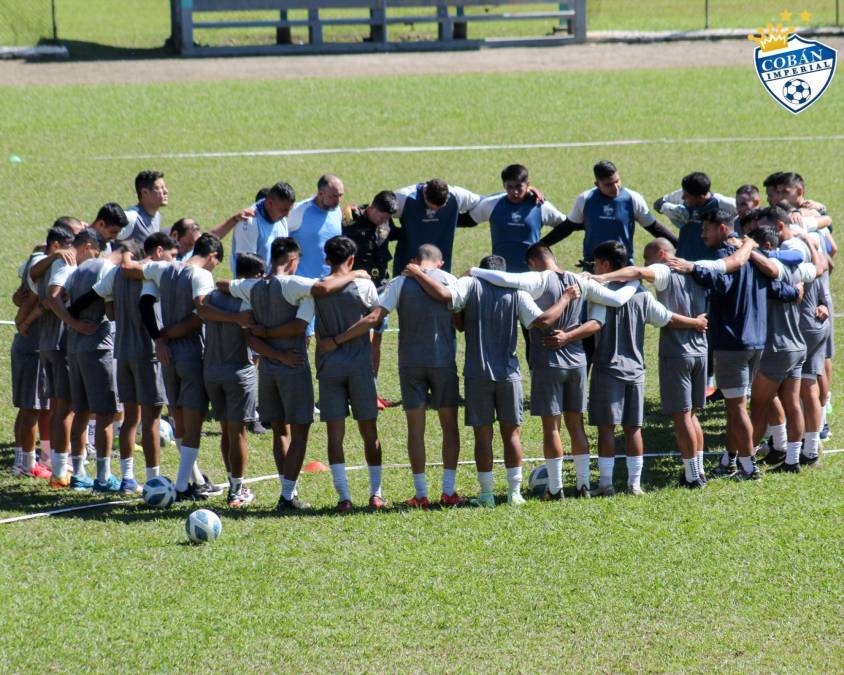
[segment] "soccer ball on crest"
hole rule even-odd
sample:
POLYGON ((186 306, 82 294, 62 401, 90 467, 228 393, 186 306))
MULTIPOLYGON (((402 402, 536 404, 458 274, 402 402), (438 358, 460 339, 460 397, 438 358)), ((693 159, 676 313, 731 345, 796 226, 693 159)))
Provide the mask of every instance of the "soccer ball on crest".
POLYGON ((792 79, 785 83, 783 90, 783 96, 790 102, 794 104, 802 104, 810 98, 812 93, 809 84, 803 80, 799 79, 792 79))

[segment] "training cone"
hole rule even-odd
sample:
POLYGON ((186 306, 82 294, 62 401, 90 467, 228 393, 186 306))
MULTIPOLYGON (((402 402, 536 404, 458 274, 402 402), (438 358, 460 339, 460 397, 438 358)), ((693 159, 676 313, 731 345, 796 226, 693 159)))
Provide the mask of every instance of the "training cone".
POLYGON ((303 469, 304 473, 310 473, 325 472, 330 471, 326 465, 319 461, 314 460, 305 465, 303 469))
POLYGON ((14 164, 18 164, 23 162, 22 158, 17 155, 13 154, 11 155, 10 155, 8 160, 9 162, 14 164))

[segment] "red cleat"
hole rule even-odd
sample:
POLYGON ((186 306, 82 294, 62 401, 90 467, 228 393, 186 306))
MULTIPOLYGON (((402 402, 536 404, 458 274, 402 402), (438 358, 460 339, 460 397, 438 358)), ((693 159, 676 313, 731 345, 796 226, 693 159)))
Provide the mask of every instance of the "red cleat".
POLYGON ((467 502, 466 498, 461 496, 456 492, 452 495, 448 495, 444 493, 441 494, 440 502, 441 506, 446 507, 458 507, 465 506, 467 502))
POLYGON ((413 498, 406 500, 405 505, 411 508, 415 508, 424 510, 428 510, 430 507, 430 503, 428 497, 424 497, 418 498, 414 496, 413 498))
POLYGON ((52 472, 48 467, 41 463, 37 462, 32 470, 32 477, 48 480, 52 477, 52 472))
POLYGON ((372 510, 377 511, 382 510, 385 506, 385 502, 380 496, 374 495, 369 498, 369 506, 372 510))
POLYGON ((716 387, 712 386, 707 386, 705 392, 705 396, 708 398, 712 396, 715 392, 716 391, 716 387))
POLYGON ((344 514, 349 513, 352 509, 352 502, 349 500, 341 500, 336 507, 336 512, 339 514, 344 514))

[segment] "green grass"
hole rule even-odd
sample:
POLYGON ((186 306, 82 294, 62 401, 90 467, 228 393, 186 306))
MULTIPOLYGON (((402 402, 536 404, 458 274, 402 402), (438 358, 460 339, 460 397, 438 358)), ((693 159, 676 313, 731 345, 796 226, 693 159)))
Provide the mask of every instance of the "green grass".
MULTIPOLYGON (((134 506, 0 526, 0 666, 4 671, 157 670, 179 671, 452 670, 840 670, 842 666, 842 482, 844 461, 838 455, 798 477, 767 476, 759 485, 715 484, 694 495, 674 488, 676 460, 648 461, 645 497, 547 505, 534 502, 521 511, 404 513, 329 515, 335 498, 328 475, 305 475, 300 493, 318 508, 310 517, 279 519, 272 512, 279 487, 274 479, 254 485, 259 503, 239 514, 222 509, 224 537, 212 547, 184 546, 184 508, 157 513, 134 506)), ((624 182, 652 199, 671 189, 692 169, 707 170, 721 193, 778 169, 793 168, 807 176, 810 194, 826 202, 834 215, 843 211, 841 141, 694 143, 542 150, 252 158, 94 161, 99 156, 223 150, 509 143, 718 137, 821 136, 839 134, 844 98, 834 85, 821 102, 795 119, 778 108, 761 89, 749 66, 710 71, 481 75, 275 82, 229 82, 134 86, 7 87, 0 99, 0 157, 18 154, 23 164, 0 164, 0 226, 5 236, 0 255, 0 294, 7 298, 16 284, 13 270, 56 215, 69 212, 90 220, 103 201, 132 202, 131 181, 138 169, 154 167, 165 171, 172 198, 164 222, 191 214, 208 227, 248 203, 257 187, 284 178, 307 196, 320 173, 331 169, 344 179, 350 201, 437 175, 482 193, 499 189, 498 172, 506 163, 523 162, 547 197, 564 211, 591 182, 590 166, 604 156, 618 162, 624 182)), ((92 497, 49 493, 45 486, 11 479, 4 470, 0 479, 1 517, 90 502, 92 497)), ((669 420, 659 413, 656 377, 647 385, 646 450, 673 449, 669 420)), ((387 462, 404 462, 406 431, 401 410, 390 409, 378 419, 387 462)), ((489 248, 488 230, 478 227, 458 232, 455 272, 474 264, 489 248)), ((396 334, 385 335, 380 389, 387 398, 399 399, 395 365, 396 334)), ((8 385, 0 387, 0 427, 3 468, 11 464, 13 412, 8 385)), ((222 478, 217 424, 208 424, 200 458, 214 478, 222 478)), ((249 475, 272 474, 269 438, 251 436, 249 475)), ((384 493, 395 503, 411 496, 410 471, 387 469, 384 493)), ((723 407, 715 406, 704 415, 708 449, 723 447, 723 407)), ((523 431, 527 457, 541 455, 541 429, 529 418, 523 431)), ((325 429, 315 424, 307 458, 325 461, 325 429)), ((571 267, 581 253, 576 235, 557 247, 560 262, 571 267)), ((353 498, 362 505, 367 491, 366 471, 350 472, 353 498)), ((347 463, 363 463, 361 443, 349 428, 347 463)), ((474 470, 463 465, 457 482, 460 492, 475 492, 474 470)), ((649 370, 656 373, 656 331, 647 332, 649 370)), ((471 459, 471 431, 463 429, 461 459, 471 459)), ((165 452, 164 474, 174 475, 176 459, 173 448, 165 452)), ((429 459, 436 460, 439 434, 430 428, 429 459)), ((440 469, 430 468, 431 492, 439 494, 440 469)), ((8 350, 12 331, 0 326, 0 345, 8 350)), ((0 383, 10 382, 7 359, 0 364, 0 383)), ((834 389, 837 406, 843 400, 838 369, 834 389)), ((12 304, 6 300, 0 318, 12 317, 12 304)), ((649 236, 636 236, 638 252, 649 236)), ((833 417, 836 438, 844 427, 833 417)))
MULTIPOLYGON (((56 16, 59 39, 68 43, 73 57, 89 57, 98 53, 91 45, 114 47, 131 52, 158 50, 170 33, 169 3, 165 0, 56 0, 56 16)), ((652 0, 633 2, 626 0, 588 0, 588 27, 590 31, 625 30, 695 30, 705 28, 705 4, 703 0, 652 0)), ((30 0, 22 7, 8 0, 0 1, 0 44, 30 44, 51 36, 50 5, 48 0, 30 0)), ((777 22, 785 6, 773 5, 767 0, 751 0, 739 4, 720 0, 711 0, 709 22, 710 28, 754 28, 770 20, 777 22)), ((551 19, 508 22, 469 22, 469 38, 536 36, 550 35, 559 21, 551 19)), ((275 29, 252 28, 218 30, 198 29, 194 40, 201 44, 266 44, 275 42, 275 29)), ((796 15, 805 10, 812 13, 809 25, 835 25, 835 0, 806 0, 798 6, 788 6, 795 14, 794 23, 800 23, 796 15)), ((436 36, 436 24, 428 22, 392 25, 389 39, 399 41, 415 41, 436 36)), ((279 17, 276 12, 252 12, 198 13, 195 20, 271 20, 279 17)), ((367 27, 327 27, 324 39, 331 41, 360 41, 368 32, 367 27)), ((506 11, 555 11, 560 3, 537 3, 533 5, 501 8, 486 6, 467 8, 466 15, 506 11)), ((391 15, 404 16, 435 15, 434 9, 412 8, 390 11, 391 15)), ((352 10, 324 10, 324 17, 365 17, 367 12, 352 10)), ((293 32, 294 42, 307 41, 307 29, 297 27, 293 32)), ((306 11, 291 11, 290 19, 305 19, 306 11)))

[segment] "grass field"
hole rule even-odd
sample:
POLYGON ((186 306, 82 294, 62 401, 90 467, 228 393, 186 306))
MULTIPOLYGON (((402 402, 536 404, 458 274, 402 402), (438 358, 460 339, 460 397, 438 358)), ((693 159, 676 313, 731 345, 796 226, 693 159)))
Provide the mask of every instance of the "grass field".
MULTIPOLYGON (((221 541, 203 548, 183 544, 184 507, 156 513, 134 506, 0 526, 0 670, 7 671, 432 671, 645 670, 840 671, 844 665, 840 617, 844 591, 841 572, 844 461, 839 454, 797 477, 766 476, 760 484, 713 483, 701 493, 675 489, 676 460, 649 460, 644 483, 648 497, 529 505, 521 510, 359 513, 343 518, 329 515, 336 498, 327 474, 305 475, 300 493, 318 509, 310 517, 279 519, 273 512, 279 484, 274 480, 256 483, 257 505, 236 514, 215 503, 225 525, 221 541)), ((844 97, 835 85, 815 107, 794 119, 769 100, 749 66, 708 71, 425 76, 375 79, 119 86, 8 87, 0 98, 0 157, 17 154, 23 164, 0 163, 0 226, 5 236, 0 255, 0 294, 7 298, 16 284, 14 270, 56 215, 67 213, 90 219, 108 199, 132 204, 131 178, 143 167, 164 170, 171 195, 164 222, 190 214, 209 227, 248 203, 259 186, 285 178, 307 197, 320 174, 329 169, 344 178, 351 202, 437 175, 483 194, 499 189, 498 171, 509 162, 524 162, 547 197, 564 211, 591 182, 591 164, 604 157, 617 162, 624 182, 651 200, 677 186, 682 175, 697 168, 711 173, 715 190, 727 193, 776 169, 797 169, 807 177, 810 195, 826 202, 834 216, 844 210, 840 129, 844 97), (100 157, 278 149, 618 141, 651 140, 649 145, 517 150, 133 160, 95 160, 100 157)), ((90 502, 91 497, 50 493, 43 485, 8 478, 13 442, 8 359, 0 363, 1 517, 90 502)), ((673 450, 669 421, 659 413, 656 378, 648 380, 646 451, 673 450)), ((387 462, 404 462, 405 427, 400 409, 389 409, 378 419, 387 462)), ((454 268, 459 274, 489 249, 488 230, 459 231, 454 268)), ((380 389, 387 398, 400 398, 395 368, 396 335, 386 335, 380 389)), ((217 481, 223 478, 217 425, 209 423, 199 459, 217 481)), ((270 440, 251 436, 249 475, 272 474, 270 440)), ((412 495, 409 470, 385 470, 385 495, 395 503, 412 495)), ((723 409, 716 405, 703 416, 709 450, 723 447, 723 409)), ((541 455, 541 429, 531 418, 523 429, 527 457, 541 455)), ((570 267, 581 254, 575 235, 556 248, 562 264, 570 267)), ((316 423, 307 458, 325 460, 325 430, 316 423)), ((349 472, 354 500, 365 503, 366 473, 349 472)), ((346 462, 363 464, 361 444, 349 429, 346 462)), ((459 472, 458 491, 475 493, 474 470, 467 465, 459 472)), ((656 331, 648 330, 648 367, 656 372, 656 331)), ((462 431, 463 459, 471 459, 471 432, 462 431)), ((439 435, 431 429, 428 458, 436 459, 439 435)), ((165 452, 164 474, 174 475, 176 456, 165 452)), ((12 330, 0 325, 0 345, 8 351, 12 330)), ((430 468, 431 491, 438 494, 441 471, 430 468)), ((842 372, 838 367, 833 394, 840 408, 842 372)), ((833 416, 834 437, 844 435, 844 426, 833 416)), ((649 237, 642 231, 636 237, 638 253, 649 237)), ((6 300, 1 318, 12 318, 12 304, 6 300)), ((841 274, 834 275, 835 293, 841 297, 841 274)))
MULTIPOLYGON (((85 0, 56 0, 56 17, 59 39, 69 44, 72 58, 102 57, 102 46, 118 48, 111 56, 119 55, 119 50, 149 51, 161 48, 170 31, 169 4, 167 0, 99 0, 95 3, 85 0)), ((588 0, 588 30, 593 31, 613 31, 696 30, 705 28, 705 0, 651 0, 631 2, 624 0, 588 0)), ((830 26, 836 23, 836 0, 805 0, 798 5, 778 4, 765 0, 751 0, 741 3, 711 0, 709 4, 709 28, 754 28, 769 20, 778 20, 778 14, 787 6, 795 13, 809 10, 811 26, 830 26)), ((50 0, 30 0, 22 6, 8 0, 0 0, 0 44, 29 44, 51 35, 50 0)), ((559 21, 550 19, 509 22, 469 22, 469 38, 531 36, 550 35, 559 21)), ((197 29, 194 39, 201 44, 242 44, 271 43, 275 41, 275 29, 253 28, 219 30, 197 29)), ((390 40, 401 41, 431 39, 436 33, 435 23, 417 23, 395 24, 390 30, 390 40)), ((279 18, 277 12, 239 12, 197 14, 197 20, 271 20, 279 18)), ((368 31, 365 27, 327 27, 325 40, 361 40, 368 31)), ((530 6, 513 6, 511 11, 555 11, 561 3, 538 3, 530 6)), ((391 11, 391 15, 403 16, 436 15, 433 9, 411 8, 391 11)), ((321 13, 327 17, 365 17, 367 12, 352 10, 326 10, 321 13)), ((467 9, 466 14, 497 12, 499 8, 481 6, 467 9)), ((296 28, 293 32, 294 41, 307 41, 307 28, 296 28)), ((289 19, 306 19, 306 11, 290 11, 289 19)))

